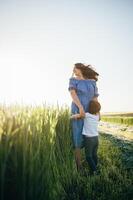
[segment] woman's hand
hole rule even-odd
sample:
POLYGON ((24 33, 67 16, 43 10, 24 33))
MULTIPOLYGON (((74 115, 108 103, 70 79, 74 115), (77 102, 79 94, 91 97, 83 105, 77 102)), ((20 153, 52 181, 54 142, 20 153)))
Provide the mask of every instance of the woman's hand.
POLYGON ((85 112, 83 106, 80 106, 79 108, 79 112, 82 119, 83 118, 85 117, 85 112))
POLYGON ((93 97, 92 101, 93 100, 94 101, 98 101, 98 98, 97 97, 93 97))

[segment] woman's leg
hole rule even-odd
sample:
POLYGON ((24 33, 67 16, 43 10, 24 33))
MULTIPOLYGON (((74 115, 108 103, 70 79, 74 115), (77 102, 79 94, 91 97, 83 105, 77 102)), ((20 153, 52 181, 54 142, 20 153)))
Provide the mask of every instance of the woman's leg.
POLYGON ((81 168, 81 148, 85 147, 84 146, 84 140, 82 135, 83 123, 84 123, 83 119, 72 119, 72 137, 74 150, 75 158, 77 169, 78 170, 82 169, 81 168))
POLYGON ((81 168, 81 152, 80 148, 75 148, 75 159, 78 172, 81 168))

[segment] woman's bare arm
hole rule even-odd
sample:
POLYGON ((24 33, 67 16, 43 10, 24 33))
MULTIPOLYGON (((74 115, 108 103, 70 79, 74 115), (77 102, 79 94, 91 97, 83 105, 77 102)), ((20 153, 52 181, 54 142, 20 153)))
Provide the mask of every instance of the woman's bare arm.
POLYGON ((81 104, 79 99, 77 95, 75 90, 73 89, 71 89, 70 92, 72 98, 74 102, 78 107, 78 108, 82 107, 82 104, 81 104))
POLYGON ((80 114, 80 115, 84 117, 85 115, 85 113, 82 105, 77 95, 75 90, 73 88, 71 91, 70 89, 70 93, 74 103, 78 106, 80 114))

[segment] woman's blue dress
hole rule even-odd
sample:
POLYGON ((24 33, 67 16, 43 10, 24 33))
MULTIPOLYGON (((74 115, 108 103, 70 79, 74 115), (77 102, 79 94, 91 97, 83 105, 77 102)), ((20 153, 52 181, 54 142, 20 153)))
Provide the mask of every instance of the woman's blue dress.
MULTIPOLYGON (((78 97, 83 107, 85 112, 88 112, 89 103, 93 98, 94 97, 98 97, 99 95, 98 93, 98 89, 96 85, 96 81, 92 79, 80 79, 80 80, 73 77, 69 79, 69 85, 68 90, 75 89, 78 97)), ((73 147, 76 148, 80 148, 84 147, 84 141, 82 133, 83 125, 84 120, 82 119, 71 119, 72 125, 72 131, 73 147)), ((76 104, 72 101, 71 108, 71 114, 74 114, 79 113, 79 109, 76 104)))

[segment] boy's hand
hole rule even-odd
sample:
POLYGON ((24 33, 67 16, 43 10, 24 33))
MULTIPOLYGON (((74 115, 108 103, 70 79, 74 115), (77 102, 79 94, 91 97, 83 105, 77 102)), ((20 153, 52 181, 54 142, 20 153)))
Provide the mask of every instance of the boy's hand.
POLYGON ((78 117, 78 115, 76 114, 71 116, 70 115, 70 119, 77 119, 78 117))
POLYGON ((99 111, 99 122, 101 119, 101 115, 99 111))
POLYGON ((81 119, 85 117, 85 116, 80 114, 77 114, 73 115, 69 118, 74 119, 81 119))
POLYGON ((73 119, 74 118, 73 114, 71 117, 70 115, 70 119, 73 119))

